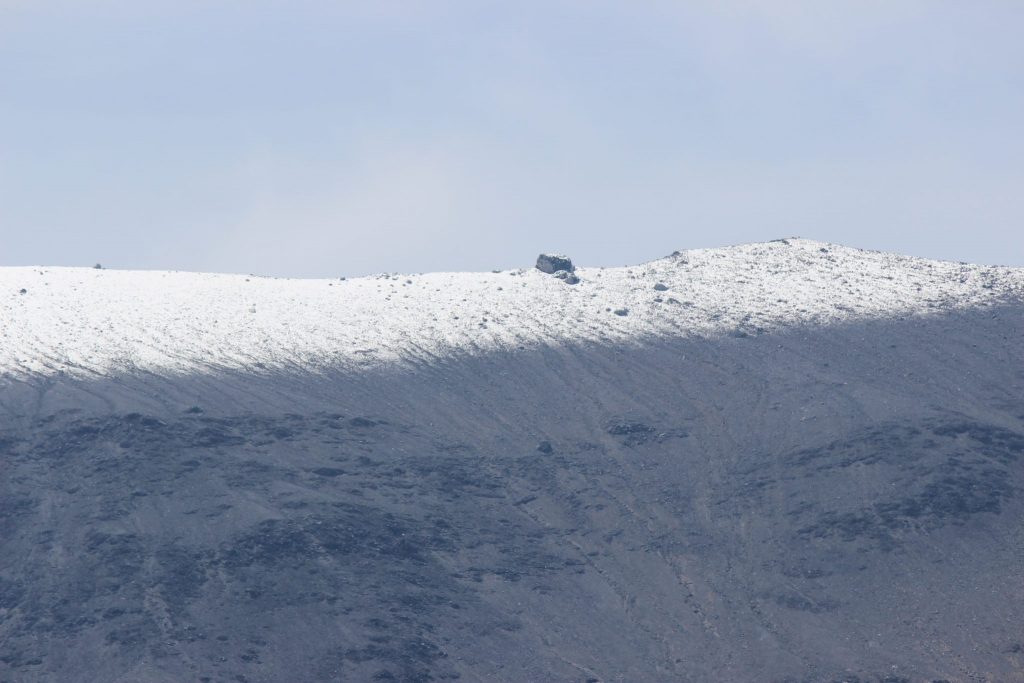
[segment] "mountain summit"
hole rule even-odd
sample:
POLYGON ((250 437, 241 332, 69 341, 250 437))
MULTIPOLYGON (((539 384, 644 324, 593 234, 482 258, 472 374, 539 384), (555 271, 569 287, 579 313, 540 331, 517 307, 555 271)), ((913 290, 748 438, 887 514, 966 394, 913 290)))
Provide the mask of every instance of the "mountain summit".
POLYGON ((1024 535, 1024 270, 930 261, 799 239, 684 252, 630 268, 574 267, 575 284, 532 267, 498 273, 439 273, 324 280, 83 268, 0 267, 0 680, 21 681, 679 681, 916 683, 1024 681, 1024 535))

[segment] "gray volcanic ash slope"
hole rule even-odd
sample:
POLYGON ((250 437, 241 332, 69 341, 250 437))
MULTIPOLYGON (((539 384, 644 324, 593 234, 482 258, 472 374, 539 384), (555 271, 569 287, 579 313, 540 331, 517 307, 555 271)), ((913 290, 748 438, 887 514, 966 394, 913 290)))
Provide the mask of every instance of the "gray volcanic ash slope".
POLYGON ((0 269, 0 454, 0 681, 388 681, 1020 681, 1024 679, 1024 285, 1023 271, 925 261, 794 240, 680 254, 630 269, 579 269, 576 285, 538 272, 382 277, 340 282, 64 269, 0 269))

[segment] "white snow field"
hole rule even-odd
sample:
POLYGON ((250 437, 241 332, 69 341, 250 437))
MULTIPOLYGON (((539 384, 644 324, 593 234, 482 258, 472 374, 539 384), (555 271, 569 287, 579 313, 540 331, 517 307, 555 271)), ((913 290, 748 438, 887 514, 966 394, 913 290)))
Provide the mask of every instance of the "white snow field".
POLYGON ((581 281, 574 286, 532 268, 490 273, 387 274, 353 279, 286 279, 255 276, 156 271, 123 271, 86 268, 0 267, 0 377, 9 380, 34 374, 88 377, 123 372, 189 373, 244 368, 372 367, 384 363, 429 360, 441 356, 569 342, 626 342, 656 335, 697 337, 770 330, 801 323, 825 324, 877 318, 922 315, 1024 300, 1024 269, 926 260, 796 238, 722 248, 690 250, 634 267, 576 269, 581 281))

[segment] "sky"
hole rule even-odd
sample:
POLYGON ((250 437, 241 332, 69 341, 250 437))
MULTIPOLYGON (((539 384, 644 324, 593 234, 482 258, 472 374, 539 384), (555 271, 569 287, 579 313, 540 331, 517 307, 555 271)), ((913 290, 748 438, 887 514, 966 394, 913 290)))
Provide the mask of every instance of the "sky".
POLYGON ((295 277, 334 277, 386 272, 501 269, 531 265, 539 251, 560 251, 583 265, 631 265, 681 250, 797 236, 928 257, 1024 267, 1024 2, 1006 1, 602 1, 218 0, 0 0, 0 265, 72 265, 233 272, 295 277))

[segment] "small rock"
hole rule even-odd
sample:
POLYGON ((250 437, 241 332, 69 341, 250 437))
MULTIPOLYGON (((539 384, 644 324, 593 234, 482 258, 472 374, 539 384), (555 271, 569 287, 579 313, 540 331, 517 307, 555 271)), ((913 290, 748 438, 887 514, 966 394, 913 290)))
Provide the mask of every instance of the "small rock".
POLYGON ((23 295, 26 294, 27 294, 27 289, 23 288, 19 290, 19 293, 23 295))
POLYGON ((628 315, 629 311, 627 308, 618 308, 613 311, 615 315, 622 316, 624 316, 628 315))
POLYGON ((559 270, 555 272, 554 271, 553 276, 564 281, 570 285, 578 284, 580 280, 578 276, 573 273, 569 271, 563 270, 559 270))
POLYGON ((573 272, 575 268, 570 258, 564 255, 554 254, 540 254, 537 259, 536 264, 536 268, 544 273, 553 274, 559 271, 573 272))
POLYGON ((553 451, 553 447, 549 441, 541 441, 537 447, 537 451, 544 454, 551 454, 553 451))
POLYGON ((660 282, 658 282, 653 287, 655 291, 666 291, 670 288, 664 284, 660 282))
POLYGON ((623 436, 633 436, 653 433, 655 428, 639 422, 619 421, 608 425, 606 430, 609 434, 623 436))

